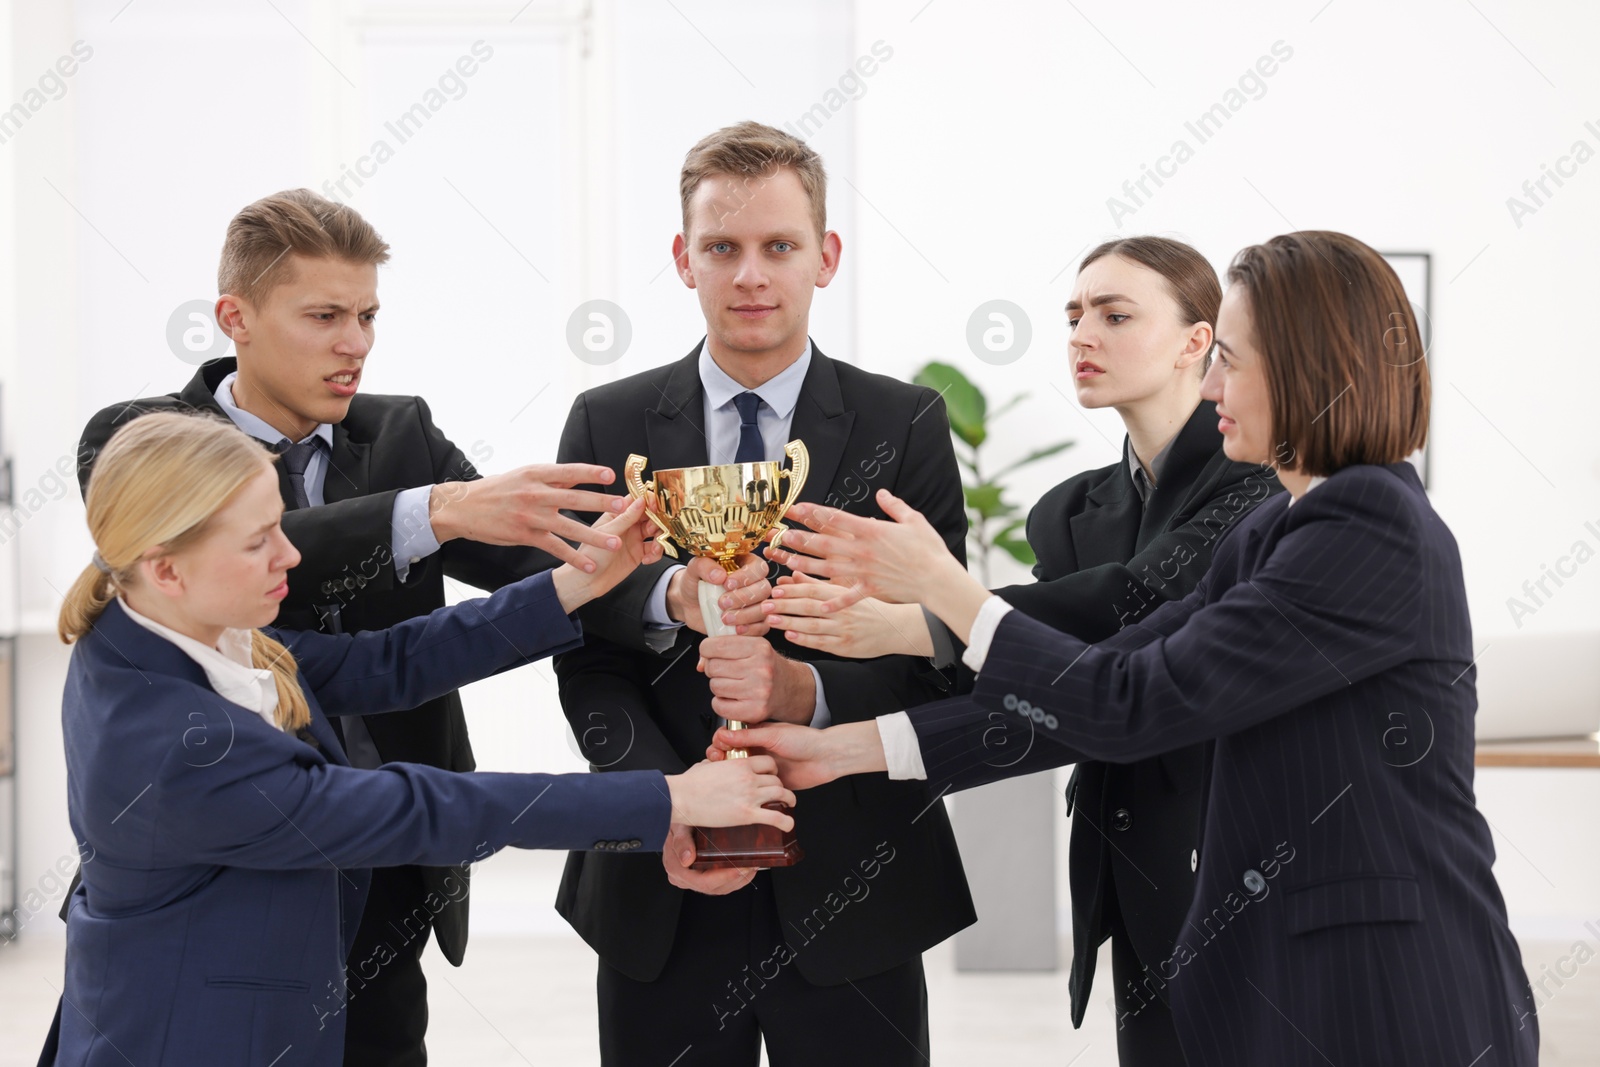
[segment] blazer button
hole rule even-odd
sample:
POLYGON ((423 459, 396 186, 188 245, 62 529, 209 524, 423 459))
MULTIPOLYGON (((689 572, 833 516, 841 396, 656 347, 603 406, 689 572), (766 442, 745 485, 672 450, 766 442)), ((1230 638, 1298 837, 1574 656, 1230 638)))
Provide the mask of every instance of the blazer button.
POLYGON ((594 845, 594 850, 599 851, 603 851, 609 849, 609 842, 603 841, 597 841, 594 845))
POLYGON ((330 594, 334 592, 335 588, 334 583, 330 581, 323 581, 321 588, 321 592, 324 594, 330 594))
POLYGON ((1243 876, 1243 884, 1247 891, 1253 896, 1260 894, 1266 887, 1265 879, 1260 872, 1254 869, 1248 869, 1243 876))
POLYGON ((350 590, 356 587, 355 578, 346 578, 343 584, 345 589, 350 590))
POLYGON ((1197 849, 1191 851, 1191 872, 1196 872, 1198 864, 1198 854, 1197 849))
POLYGON ((1125 808, 1120 808, 1112 815, 1111 824, 1114 829, 1118 831, 1126 831, 1131 827, 1132 821, 1131 812, 1125 808))
POLYGON ((636 849, 642 847, 642 840, 638 839, 633 839, 628 842, 628 847, 631 849, 636 849))

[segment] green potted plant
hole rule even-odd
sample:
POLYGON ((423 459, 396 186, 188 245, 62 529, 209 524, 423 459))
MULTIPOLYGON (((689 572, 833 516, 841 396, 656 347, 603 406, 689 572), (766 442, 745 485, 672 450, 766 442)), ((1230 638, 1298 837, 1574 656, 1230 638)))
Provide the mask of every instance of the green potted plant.
POLYGON ((1026 515, 1019 505, 1007 499, 1003 478, 1016 471, 1060 453, 1075 443, 1068 439, 1036 449, 993 473, 984 472, 982 448, 989 436, 989 425, 1029 395, 1021 392, 991 412, 984 393, 954 366, 937 361, 926 364, 913 380, 940 393, 945 402, 957 458, 962 467, 965 500, 969 521, 969 539, 981 582, 989 586, 989 555, 995 549, 1003 550, 1024 565, 1032 567, 1037 560, 1025 537, 1026 515))

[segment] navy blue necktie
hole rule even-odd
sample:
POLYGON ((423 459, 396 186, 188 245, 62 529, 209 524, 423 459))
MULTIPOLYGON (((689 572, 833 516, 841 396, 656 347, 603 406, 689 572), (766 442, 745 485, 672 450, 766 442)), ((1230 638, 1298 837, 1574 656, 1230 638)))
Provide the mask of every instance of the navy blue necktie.
POLYGON ((766 450, 758 426, 758 412, 762 402, 760 397, 752 392, 745 392, 733 397, 741 419, 739 444, 734 462, 739 463, 761 462, 766 459, 766 450))
POLYGON ((313 437, 296 444, 290 444, 286 438, 279 441, 277 449, 281 456, 281 460, 289 476, 297 508, 310 507, 309 495, 305 483, 305 475, 312 458, 316 455, 321 444, 321 438, 313 437))

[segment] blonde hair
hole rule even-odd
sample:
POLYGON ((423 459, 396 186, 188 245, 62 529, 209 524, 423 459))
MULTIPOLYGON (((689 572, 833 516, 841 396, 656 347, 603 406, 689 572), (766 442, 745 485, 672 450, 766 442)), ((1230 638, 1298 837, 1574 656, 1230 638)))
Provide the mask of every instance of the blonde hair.
POLYGON ((356 264, 383 264, 389 259, 389 246, 359 213, 347 205, 335 203, 303 188, 274 193, 245 207, 229 223, 218 271, 219 293, 243 297, 259 304, 274 288, 293 277, 292 253, 306 258, 333 258, 356 264))
POLYGON ((689 232, 689 216, 691 200, 702 182, 713 175, 724 174, 748 179, 769 177, 781 167, 788 167, 796 173, 810 201, 812 215, 819 236, 826 232, 826 174, 820 155, 803 141, 779 129, 752 121, 746 121, 719 130, 703 138, 687 153, 680 175, 680 193, 685 237, 689 232))
MULTIPOLYGON (((87 520, 98 558, 83 570, 67 593, 58 618, 58 635, 68 645, 88 634, 112 600, 131 583, 141 560, 177 552, 203 539, 214 516, 275 457, 229 422, 208 415, 153 413, 133 419, 116 432, 98 456, 86 492, 87 520)), ((310 724, 309 707, 299 684, 294 656, 279 642, 256 629, 250 634, 253 666, 273 672, 278 698, 275 721, 285 730, 293 733, 310 724)))

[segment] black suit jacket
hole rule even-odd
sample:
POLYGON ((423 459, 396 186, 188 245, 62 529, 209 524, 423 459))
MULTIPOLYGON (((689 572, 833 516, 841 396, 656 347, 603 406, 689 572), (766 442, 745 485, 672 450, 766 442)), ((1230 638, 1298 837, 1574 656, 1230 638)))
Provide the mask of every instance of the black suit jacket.
MULTIPOLYGON (((1202 400, 1171 443, 1147 505, 1141 500, 1125 461, 1074 476, 1046 493, 1030 513, 1026 535, 1037 556, 1036 582, 995 591, 1034 619, 1086 641, 1100 641, 1144 617, 1160 605, 1190 594, 1207 570, 1217 543, 1238 519, 1281 488, 1270 469, 1232 462, 1223 453, 1214 403, 1202 400)), ((1113 899, 1139 958, 1152 967, 1170 956, 1193 896, 1192 852, 1198 845, 1201 783, 1210 747, 1205 742, 1128 764, 1079 762, 1068 789, 1068 812, 1075 816, 1068 854, 1074 952, 1069 984, 1074 1026, 1082 1025, 1096 967, 1098 948, 1112 932, 1107 908, 1113 899)))
MULTIPOLYGON (((831 784, 800 794, 795 818, 805 857, 796 867, 771 871, 776 902, 801 973, 814 984, 834 984, 877 973, 906 960, 976 920, 943 802, 930 803, 918 783, 892 783, 881 773, 831 784)), ((943 402, 934 391, 837 363, 815 349, 792 420, 790 438, 806 442, 812 467, 799 499, 882 517, 871 497, 886 487, 925 514, 963 560, 967 521, 943 402)), ((706 678, 696 670, 699 635, 684 627, 665 655, 647 650, 641 620, 645 600, 668 561, 636 571, 620 587, 584 608, 585 646, 555 659, 563 706, 583 750, 598 771, 656 768, 673 774, 702 759, 716 725, 706 678)), ((707 464, 698 347, 682 360, 579 395, 564 431, 559 459, 621 468, 630 452, 648 456, 651 470, 707 464)), ((636 981, 654 981, 672 950, 682 891, 669 884, 659 855, 571 854, 556 907, 602 958, 636 981)), ((924 660, 898 656, 854 662, 813 654, 834 722, 858 721, 927 701, 952 685, 924 660)))
POLYGON ((1214 737, 1203 817, 1196 895, 1174 953, 1151 968, 1152 982, 1164 982, 1189 1064, 1385 1064, 1536 1063, 1538 1039, 1534 1004, 1493 873, 1494 844, 1472 796, 1475 696, 1472 641, 1461 564, 1454 539, 1429 503, 1411 464, 1343 468, 1293 504, 1282 494, 1257 508, 1223 539, 1198 590, 1098 645, 1088 645, 1014 611, 1002 620, 971 699, 911 710, 934 789, 994 779, 992 750, 1000 734, 1033 749, 1016 766, 1028 770, 1085 757, 1128 762, 1214 737))
MULTIPOLYGON (((289 591, 275 624, 289 630, 318 630, 321 619, 314 605, 338 604, 344 632, 383 629, 445 605, 444 576, 490 591, 555 565, 554 558, 537 549, 491 546, 458 538, 410 567, 405 583, 396 580, 392 557, 392 512, 397 493, 409 488, 480 477, 468 458, 433 424, 428 407, 420 397, 357 394, 344 420, 333 428, 334 442, 324 486, 325 505, 285 512, 282 526, 303 559, 289 575, 289 591)), ((468 772, 475 766, 459 696, 453 692, 410 711, 363 718, 382 758, 468 772)), ((79 481, 85 492, 96 455, 117 428, 138 415, 154 411, 196 411, 228 418, 213 397, 218 384, 237 367, 231 358, 205 363, 181 392, 109 406, 88 421, 80 446, 79 481)), ((421 868, 424 895, 437 891, 441 900, 461 899, 434 915, 434 929, 442 954, 459 967, 467 941, 468 897, 456 886, 444 886, 446 876, 462 877, 458 869, 421 868)), ((294 498, 285 467, 278 465, 283 501, 292 509, 294 498)))

